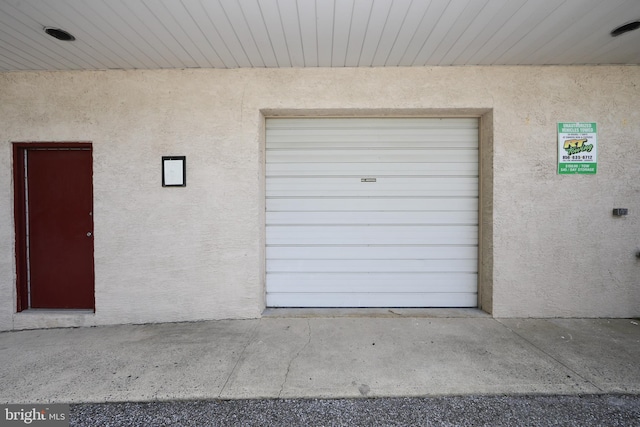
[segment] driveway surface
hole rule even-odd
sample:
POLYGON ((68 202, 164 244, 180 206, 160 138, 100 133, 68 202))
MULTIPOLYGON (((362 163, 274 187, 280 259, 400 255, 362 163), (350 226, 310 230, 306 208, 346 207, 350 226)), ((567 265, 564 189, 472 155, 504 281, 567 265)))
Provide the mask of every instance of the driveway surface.
POLYGON ((0 333, 0 404, 71 403, 73 425, 555 425, 638 425, 640 386, 640 325, 637 319, 497 319, 473 310, 456 317, 447 311, 421 315, 413 311, 391 310, 383 316, 305 316, 163 324, 105 326, 88 328, 33 330, 0 333))

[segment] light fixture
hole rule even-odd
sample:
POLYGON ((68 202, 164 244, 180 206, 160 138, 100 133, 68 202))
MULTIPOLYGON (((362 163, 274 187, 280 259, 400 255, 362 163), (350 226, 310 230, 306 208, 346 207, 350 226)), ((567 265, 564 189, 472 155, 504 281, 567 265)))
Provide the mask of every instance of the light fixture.
POLYGON ((66 31, 58 28, 48 27, 44 27, 44 31, 49 35, 59 40, 64 41, 73 41, 76 39, 73 35, 66 31))
POLYGON ((640 21, 636 20, 623 25, 614 29, 610 33, 612 37, 616 37, 625 33, 636 30, 640 27, 640 21))

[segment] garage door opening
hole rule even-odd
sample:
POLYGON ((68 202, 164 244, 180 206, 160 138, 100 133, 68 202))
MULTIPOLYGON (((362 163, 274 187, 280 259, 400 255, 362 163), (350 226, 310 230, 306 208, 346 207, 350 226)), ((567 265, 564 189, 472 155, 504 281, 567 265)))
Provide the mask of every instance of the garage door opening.
POLYGON ((266 273, 267 307, 478 307, 478 118, 273 118, 266 121, 266 273))

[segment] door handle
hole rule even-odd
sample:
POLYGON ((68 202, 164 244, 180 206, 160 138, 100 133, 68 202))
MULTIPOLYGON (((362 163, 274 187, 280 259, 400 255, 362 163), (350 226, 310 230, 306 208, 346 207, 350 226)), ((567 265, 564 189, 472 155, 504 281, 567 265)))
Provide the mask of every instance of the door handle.
POLYGON ((87 234, 87 237, 91 237, 92 236, 92 232, 87 232, 86 236, 87 234))

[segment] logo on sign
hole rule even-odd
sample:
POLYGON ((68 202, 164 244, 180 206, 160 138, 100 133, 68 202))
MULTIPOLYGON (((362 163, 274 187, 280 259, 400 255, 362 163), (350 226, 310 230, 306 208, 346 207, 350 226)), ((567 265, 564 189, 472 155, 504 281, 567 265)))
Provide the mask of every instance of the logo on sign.
POLYGON ((566 151, 568 155, 572 155, 577 154, 583 152, 591 152, 594 146, 593 144, 584 144, 589 140, 585 138, 583 139, 575 139, 565 140, 563 148, 566 151))

